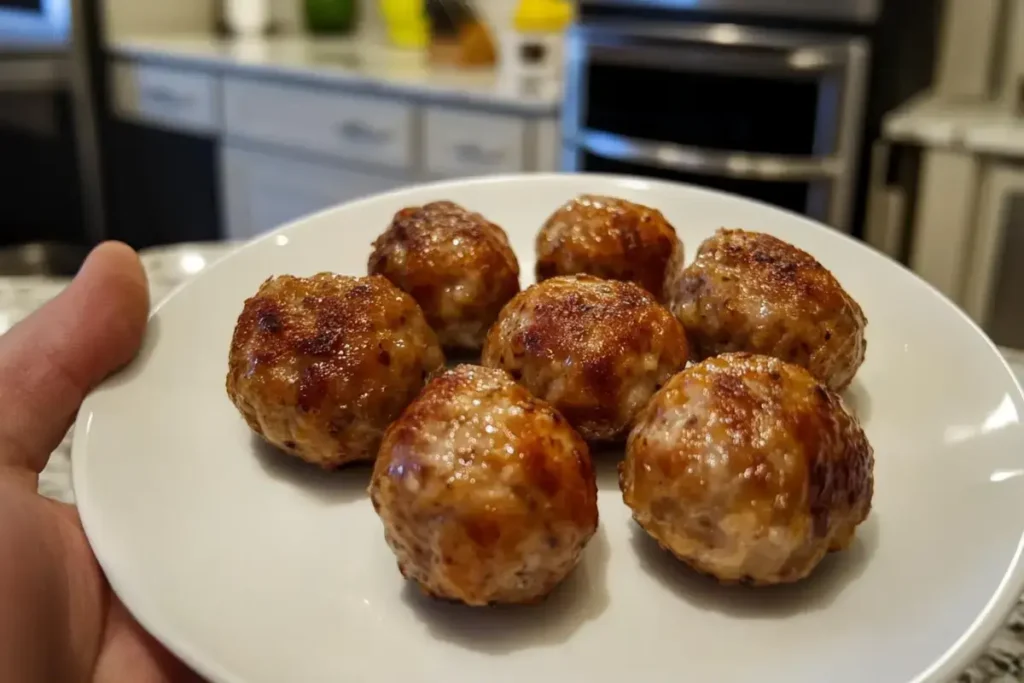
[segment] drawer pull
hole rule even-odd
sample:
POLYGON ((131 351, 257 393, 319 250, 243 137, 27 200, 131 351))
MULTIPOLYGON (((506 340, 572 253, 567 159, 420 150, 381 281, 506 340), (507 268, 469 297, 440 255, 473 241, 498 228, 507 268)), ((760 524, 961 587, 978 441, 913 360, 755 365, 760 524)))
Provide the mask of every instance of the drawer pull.
POLYGON ((454 146, 455 154, 458 159, 465 163, 479 165, 488 165, 493 166, 501 164, 505 157, 505 152, 499 149, 487 150, 477 144, 471 143, 459 143, 454 146))
POLYGON ((337 129, 340 136, 354 143, 383 145, 389 143, 392 136, 390 132, 386 130, 375 128, 358 121, 347 121, 338 125, 337 129))
POLYGON ((154 87, 150 87, 142 89, 142 96, 144 99, 163 106, 168 106, 176 108, 184 107, 190 105, 193 101, 191 97, 183 95, 168 88, 154 87))

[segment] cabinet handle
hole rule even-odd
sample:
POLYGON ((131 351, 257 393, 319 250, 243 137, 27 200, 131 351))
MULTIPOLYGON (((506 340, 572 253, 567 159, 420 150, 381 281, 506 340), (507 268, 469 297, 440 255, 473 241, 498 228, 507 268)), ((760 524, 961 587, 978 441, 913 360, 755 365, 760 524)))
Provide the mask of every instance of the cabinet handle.
POLYGON ((359 121, 347 121, 337 125, 339 135, 349 141, 362 144, 387 144, 391 138, 391 133, 386 130, 372 127, 359 121))
POLYGON ((457 143, 454 148, 456 157, 461 161, 465 163, 480 165, 498 165, 505 159, 505 151, 498 149, 488 150, 475 143, 457 143))
POLYGON ((161 87, 149 87, 143 89, 141 93, 142 98, 160 105, 178 108, 187 106, 192 103, 192 98, 187 96, 182 95, 170 89, 161 87))

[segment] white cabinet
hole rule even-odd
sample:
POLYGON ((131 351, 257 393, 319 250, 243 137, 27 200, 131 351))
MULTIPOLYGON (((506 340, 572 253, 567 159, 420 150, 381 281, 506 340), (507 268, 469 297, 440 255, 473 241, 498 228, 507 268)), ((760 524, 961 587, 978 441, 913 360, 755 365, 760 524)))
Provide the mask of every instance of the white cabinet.
POLYGON ((977 209, 970 224, 974 242, 968 269, 964 281, 964 308, 985 330, 998 345, 1024 351, 1024 317, 1020 314, 1024 305, 1024 270, 1020 266, 1024 253, 1024 165, 1006 161, 998 161, 987 165, 983 171, 977 209))
POLYGON ((246 240, 310 214, 346 202, 430 180, 488 174, 556 170, 559 147, 557 113, 524 111, 513 104, 491 108, 474 107, 461 101, 460 87, 453 85, 449 103, 427 78, 428 89, 409 88, 403 71, 395 81, 377 76, 350 83, 343 77, 336 83, 305 77, 295 65, 238 61, 233 53, 204 66, 192 56, 178 63, 162 52, 159 64, 130 55, 111 62, 111 108, 120 118, 177 131, 213 135, 219 148, 224 238, 246 240))
POLYGON ((397 168, 408 168, 413 162, 413 136, 415 105, 405 100, 350 93, 345 91, 239 78, 227 78, 224 85, 225 128, 229 137, 239 137, 372 164, 397 168))
POLYGON ((526 156, 527 138, 527 122, 523 117, 477 112, 466 112, 438 106, 432 106, 425 109, 425 142, 427 171, 434 175, 442 177, 457 177, 518 172, 528 167, 526 156))
POLYGON ((268 153, 227 144, 222 147, 222 177, 226 236, 230 239, 249 239, 302 217, 344 202, 387 191, 409 184, 410 180, 399 175, 391 176, 353 169, 329 163, 295 158, 278 152, 268 153))
POLYGON ((220 125, 219 80, 216 76, 200 71, 124 62, 117 62, 112 65, 112 108, 123 118, 189 132, 216 134, 220 125))

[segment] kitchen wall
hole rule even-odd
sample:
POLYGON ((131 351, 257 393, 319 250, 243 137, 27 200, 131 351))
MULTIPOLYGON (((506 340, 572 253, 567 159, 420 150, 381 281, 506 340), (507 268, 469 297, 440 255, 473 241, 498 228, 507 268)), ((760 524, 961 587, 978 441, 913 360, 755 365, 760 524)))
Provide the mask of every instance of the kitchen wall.
POLYGON ((214 20, 214 0, 102 0, 102 19, 107 37, 130 34, 140 34, 193 32, 212 29, 214 20))

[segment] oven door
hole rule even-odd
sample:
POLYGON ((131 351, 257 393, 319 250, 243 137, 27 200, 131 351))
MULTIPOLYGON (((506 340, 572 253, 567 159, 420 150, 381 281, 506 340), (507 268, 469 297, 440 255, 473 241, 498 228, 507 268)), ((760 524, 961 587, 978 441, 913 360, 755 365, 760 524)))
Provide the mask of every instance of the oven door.
POLYGON ((565 166, 568 170, 619 172, 673 179, 736 192, 812 216, 847 231, 863 114, 868 47, 860 40, 718 24, 627 25, 594 23, 576 27, 570 35, 566 107, 564 115, 565 166))
POLYGON ((988 166, 983 173, 970 260, 963 282, 963 299, 966 312, 980 324, 994 341, 1001 347, 1024 351, 1024 271, 1020 265, 1024 259, 1024 165, 1000 163, 988 166))

